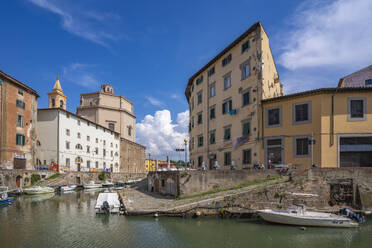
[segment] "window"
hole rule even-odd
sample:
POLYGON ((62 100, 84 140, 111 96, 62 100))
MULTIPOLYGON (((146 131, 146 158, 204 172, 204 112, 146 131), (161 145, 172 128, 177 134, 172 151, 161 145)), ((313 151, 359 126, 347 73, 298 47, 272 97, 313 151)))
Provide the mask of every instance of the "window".
POLYGON ((248 77, 250 76, 250 64, 251 63, 247 62, 245 63, 240 66, 241 72, 241 79, 243 80, 248 77))
POLYGON ((87 136, 87 141, 90 141, 90 136, 87 136))
POLYGON ((103 140, 103 145, 106 145, 106 140, 103 140))
POLYGON ((96 143, 98 143, 98 138, 96 138, 96 143))
POLYGON ((270 127, 280 126, 281 124, 281 109, 282 108, 278 107, 267 108, 267 126, 270 127))
POLYGON ((295 156, 308 156, 310 154, 309 151, 309 138, 307 137, 295 137, 295 156))
POLYGON ((365 86, 372 85, 372 79, 368 79, 366 80, 365 81, 365 86))
POLYGON ((209 139, 209 143, 211 144, 215 144, 216 140, 215 142, 215 130, 214 130, 210 132, 209 139))
POLYGON ((198 159, 198 167, 201 167, 203 162, 203 156, 199 156, 198 159))
POLYGON ((231 126, 227 126, 229 127, 225 127, 224 130, 224 140, 227 141, 225 140, 230 140, 231 136, 231 126))
POLYGON ((82 150, 83 148, 81 144, 76 144, 75 148, 79 150, 82 150))
POLYGON ((348 98, 348 119, 349 121, 353 121, 366 120, 366 98, 348 98))
POLYGON ((208 76, 211 77, 215 72, 215 67, 212 67, 208 72, 208 76))
POLYGON ((202 112, 201 112, 197 114, 198 118, 198 122, 197 120, 198 125, 201 124, 202 124, 202 112))
POLYGON ((227 65, 231 62, 232 58, 232 55, 230 54, 222 60, 222 66, 226 66, 227 65))
POLYGON ((224 76, 224 88, 225 90, 231 87, 231 74, 229 73, 228 75, 224 76))
POLYGON ((193 111, 194 107, 194 96, 191 100, 191 108, 193 111))
POLYGON ((251 164, 251 150, 249 149, 245 149, 247 150, 243 150, 243 154, 242 161, 243 161, 242 163, 246 165, 247 164, 251 164))
POLYGON ((90 153, 90 146, 87 146, 87 153, 90 153))
POLYGON ((115 124, 113 123, 109 123, 108 126, 109 129, 113 131, 115 130, 115 124))
POLYGON ((197 104, 201 104, 202 102, 202 91, 199 91, 197 94, 197 104))
POLYGON ((21 115, 17 115, 17 127, 24 127, 24 117, 21 115))
POLYGON ((242 105, 243 107, 249 104, 250 104, 250 93, 248 89, 247 91, 243 92, 242 97, 242 105))
POLYGON ((297 103, 293 104, 293 110, 294 108, 293 117, 293 123, 296 124, 306 123, 311 121, 311 102, 307 102, 305 103, 297 103))
POLYGON ((63 108, 64 104, 63 100, 60 100, 60 108, 63 108))
POLYGON ((16 145, 23 146, 25 145, 25 136, 21 134, 16 134, 16 145))
POLYGON ((23 91, 22 90, 18 90, 18 94, 23 96, 23 91))
POLYGON ((69 150, 70 148, 70 142, 66 141, 66 149, 69 150))
POLYGON ((22 100, 18 100, 17 98, 16 103, 16 105, 18 108, 25 109, 25 104, 22 100))
POLYGON ((99 163, 98 165, 98 161, 96 161, 95 164, 96 169, 98 169, 99 163))
POLYGON ((194 137, 192 137, 190 147, 192 149, 194 149, 194 137))
POLYGON ((111 153, 111 157, 113 157, 113 151, 111 149, 110 155, 111 153))
POLYGON ((87 160, 87 167, 89 170, 90 166, 90 162, 91 161, 87 160))
POLYGON ((242 47, 241 52, 242 53, 243 53, 249 49, 250 45, 250 44, 248 39, 244 44, 243 42, 241 49, 242 47))
POLYGON ((209 96, 211 97, 215 96, 215 83, 214 83, 210 85, 209 96))
POLYGON ((106 149, 103 149, 103 155, 105 158, 106 154, 106 149))
POLYGON ((128 126, 128 136, 131 136, 132 132, 132 126, 128 126))
POLYGON ((232 100, 226 100, 222 105, 222 114, 224 114, 229 113, 232 109, 232 100))
POLYGON ((193 129, 194 125, 194 116, 192 116, 191 121, 191 126, 193 129))
POLYGON ((250 122, 246 121, 245 120, 242 124, 242 136, 246 136, 250 135, 250 122))
POLYGON ((203 136, 201 135, 202 136, 198 136, 198 147, 202 147, 203 145, 203 136))
POLYGON ((81 121, 79 120, 78 119, 77 123, 80 127, 81 124, 81 121))
POLYGON ((66 158, 66 166, 68 166, 69 168, 70 164, 70 158, 66 158))
POLYGON ((225 152, 224 155, 224 165, 227 166, 231 165, 231 152, 225 152))
POLYGON ((55 105, 55 99, 52 99, 52 106, 54 109, 55 105))
POLYGON ((210 109, 210 117, 211 121, 213 119, 215 119, 215 106, 212 106, 210 109))
POLYGON ((97 156, 99 152, 97 147, 96 146, 95 151, 95 152, 97 156))
POLYGON ((66 129, 66 136, 70 136, 70 129, 66 129))
POLYGON ((196 85, 198 85, 202 83, 203 81, 203 76, 200 76, 200 77, 196 79, 196 85))
POLYGON ((81 139, 79 138, 81 138, 81 133, 79 131, 77 134, 77 138, 81 139))
POLYGON ((110 146, 111 147, 113 147, 113 143, 111 141, 110 146))

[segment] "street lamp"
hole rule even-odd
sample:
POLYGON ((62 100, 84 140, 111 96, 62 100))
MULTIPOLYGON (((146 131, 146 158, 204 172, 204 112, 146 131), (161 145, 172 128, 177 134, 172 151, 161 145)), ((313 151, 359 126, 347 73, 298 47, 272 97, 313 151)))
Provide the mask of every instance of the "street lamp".
POLYGON ((187 140, 188 142, 187 138, 184 139, 185 149, 185 162, 187 166, 187 140))

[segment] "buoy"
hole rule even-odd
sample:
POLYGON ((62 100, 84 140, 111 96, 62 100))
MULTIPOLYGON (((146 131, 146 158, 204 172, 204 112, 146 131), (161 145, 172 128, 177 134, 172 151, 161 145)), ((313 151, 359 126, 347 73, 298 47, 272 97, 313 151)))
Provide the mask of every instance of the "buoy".
POLYGON ((155 213, 154 216, 156 218, 160 217, 159 216, 158 213, 155 213))

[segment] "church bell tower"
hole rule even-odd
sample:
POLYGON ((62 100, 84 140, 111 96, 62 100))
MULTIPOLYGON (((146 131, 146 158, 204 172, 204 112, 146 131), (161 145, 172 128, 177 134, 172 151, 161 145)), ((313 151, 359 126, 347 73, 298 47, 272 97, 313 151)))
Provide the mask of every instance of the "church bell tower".
POLYGON ((58 75, 56 81, 52 90, 52 92, 48 93, 49 103, 48 107, 51 108, 61 108, 66 110, 66 104, 67 96, 65 95, 64 94, 60 84, 59 78, 58 75))

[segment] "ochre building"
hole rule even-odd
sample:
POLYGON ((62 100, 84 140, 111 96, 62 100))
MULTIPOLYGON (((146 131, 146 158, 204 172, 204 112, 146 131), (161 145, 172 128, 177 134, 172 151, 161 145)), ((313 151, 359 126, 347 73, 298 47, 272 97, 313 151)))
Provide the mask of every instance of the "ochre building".
POLYGON ((263 100, 261 105, 263 109, 261 127, 263 131, 260 136, 261 145, 260 162, 267 165, 288 164, 292 166, 310 168, 313 164, 322 167, 372 167, 372 87, 363 88, 324 88, 263 100))
POLYGON ((0 72, 0 163, 2 168, 14 169, 34 169, 36 148, 36 140, 37 136, 36 132, 37 108, 37 99, 39 96, 37 92, 28 86, 14 78, 1 71, 0 72))
POLYGON ((247 168, 258 162, 260 157, 259 140, 260 135, 259 124, 259 111, 261 99, 283 96, 283 90, 269 44, 269 39, 261 23, 258 22, 252 26, 217 55, 190 78, 185 93, 189 105, 190 115, 190 126, 189 130, 190 142, 189 146, 191 163, 194 168, 200 168, 203 163, 210 169, 217 162, 223 168, 230 168, 230 164, 235 164, 236 168, 247 168))

